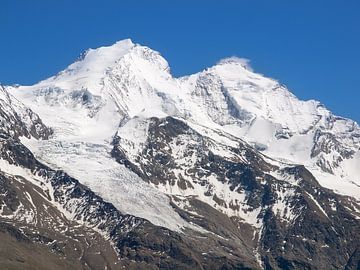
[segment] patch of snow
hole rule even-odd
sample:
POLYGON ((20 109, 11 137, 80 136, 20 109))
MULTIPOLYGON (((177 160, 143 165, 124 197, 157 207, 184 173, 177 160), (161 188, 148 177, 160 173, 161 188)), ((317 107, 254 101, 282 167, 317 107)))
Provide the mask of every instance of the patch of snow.
POLYGON ((328 218, 329 218, 327 214, 323 208, 322 207, 313 196, 309 193, 307 193, 307 194, 315 204, 322 213, 328 218))

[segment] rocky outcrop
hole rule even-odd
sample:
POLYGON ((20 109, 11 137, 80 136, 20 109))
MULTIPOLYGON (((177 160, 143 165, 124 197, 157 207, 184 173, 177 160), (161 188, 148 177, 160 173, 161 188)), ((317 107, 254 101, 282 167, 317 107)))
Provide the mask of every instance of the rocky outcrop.
POLYGON ((138 147, 118 135, 114 140, 113 156, 120 163, 124 164, 138 174, 141 178, 167 193, 173 199, 173 205, 183 218, 213 233, 235 242, 243 242, 245 247, 237 246, 243 249, 252 247, 254 258, 257 253, 265 269, 304 269, 345 268, 357 254, 360 228, 358 202, 352 198, 338 195, 322 187, 308 170, 303 166, 275 163, 263 156, 241 140, 236 141, 236 147, 230 147, 219 142, 196 131, 183 121, 168 117, 163 119, 153 118, 148 120, 146 140, 136 158, 129 154, 129 145, 138 150, 138 147), (255 236, 249 239, 248 234, 255 236))
POLYGON ((16 98, 12 96, 0 85, 0 131, 8 134, 12 136, 17 138, 21 136, 29 137, 33 137, 37 139, 46 139, 52 134, 52 130, 44 125, 42 121, 37 114, 17 100, 16 98))
MULTIPOLYGON (((82 267, 93 269, 101 269, 106 266, 110 269, 120 269, 124 266, 128 269, 204 269, 202 267, 230 269, 249 269, 256 268, 257 264, 251 254, 238 254, 234 257, 228 255, 222 247, 212 254, 207 254, 209 246, 219 240, 217 237, 194 231, 189 236, 163 228, 155 226, 146 220, 121 213, 111 204, 106 202, 90 190, 62 171, 56 171, 37 161, 33 154, 17 140, 9 136, 3 135, 0 144, 0 152, 3 162, 0 178, 0 201, 2 212, 1 216, 4 226, 12 226, 10 238, 15 236, 16 242, 15 249, 24 250, 36 249, 42 256, 46 255, 50 261, 48 265, 55 263, 62 258, 66 261, 58 266, 58 269, 66 269, 66 265, 76 261, 71 269, 82 269, 82 267), (204 244, 201 238, 210 238, 204 244), (13 170, 19 174, 10 174, 13 170)), ((28 258, 32 252, 24 252, 20 259, 24 265, 30 265, 32 261, 28 258)), ((14 267, 19 267, 19 263, 13 263, 14 267)), ((45 269, 43 265, 38 265, 39 269, 45 269)), ((5 261, 11 258, 3 257, 5 261)))

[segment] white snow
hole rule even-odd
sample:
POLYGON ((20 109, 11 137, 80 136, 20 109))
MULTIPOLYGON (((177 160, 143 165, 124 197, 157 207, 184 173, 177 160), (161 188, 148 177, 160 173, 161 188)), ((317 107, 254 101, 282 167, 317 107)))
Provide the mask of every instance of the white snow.
POLYGON ((89 187, 107 201, 113 203, 116 208, 122 212, 147 219, 156 225, 163 226, 179 231, 185 226, 192 227, 192 226, 180 218, 180 216, 171 208, 168 197, 146 183, 135 174, 130 171, 122 165, 118 164, 110 155, 111 150, 110 146, 80 142, 68 142, 64 140, 58 141, 54 138, 47 141, 40 141, 23 139, 23 142, 36 154, 37 158, 54 168, 60 168, 66 171, 70 175, 89 187))
POLYGON ((307 193, 307 194, 312 200, 315 204, 328 219, 328 216, 324 209, 322 207, 313 196, 309 193, 307 193))
MULTIPOLYGON (((316 177, 322 186, 333 189, 337 192, 360 198, 360 135, 360 127, 350 120, 337 118, 316 101, 301 101, 275 80, 253 72, 246 60, 234 58, 226 59, 214 66, 196 74, 180 78, 174 78, 166 61, 159 53, 125 39, 111 46, 90 50, 79 60, 55 76, 32 86, 7 87, 8 91, 38 114, 44 122, 55 130, 54 137, 47 141, 22 140, 40 159, 53 167, 64 169, 124 212, 149 219, 153 223, 175 229, 188 225, 171 208, 166 194, 182 193, 167 187, 153 187, 143 181, 124 167, 116 163, 110 156, 112 138, 117 133, 121 137, 122 145, 131 159, 135 160, 146 140, 147 118, 173 116, 185 121, 198 132, 221 144, 237 147, 236 141, 240 138, 259 149, 270 157, 287 163, 304 164, 316 177), (334 165, 334 175, 321 170, 317 164, 321 157, 336 159, 341 151, 334 146, 330 156, 324 153, 311 157, 317 130, 332 134, 341 142, 340 149, 352 149, 356 154, 334 165)), ((216 189, 228 199, 238 196, 224 191, 216 179, 209 179, 216 189)), ((241 216, 248 222, 256 226, 257 209, 241 216)), ((220 149, 214 146, 212 151, 232 159, 232 154, 224 148, 220 149)), ((195 189, 193 193, 203 200, 208 200, 195 189)))
POLYGON ((135 162, 136 158, 141 152, 147 140, 148 132, 149 121, 140 117, 136 117, 127 122, 122 126, 118 129, 117 134, 120 140, 121 145, 123 150, 125 150, 128 157, 130 161, 135 162))
POLYGON ((291 208, 289 203, 295 193, 293 188, 289 187, 288 188, 279 190, 277 193, 278 197, 276 201, 272 207, 274 214, 278 215, 280 219, 287 222, 291 222, 295 220, 297 216, 293 213, 293 209, 291 208))

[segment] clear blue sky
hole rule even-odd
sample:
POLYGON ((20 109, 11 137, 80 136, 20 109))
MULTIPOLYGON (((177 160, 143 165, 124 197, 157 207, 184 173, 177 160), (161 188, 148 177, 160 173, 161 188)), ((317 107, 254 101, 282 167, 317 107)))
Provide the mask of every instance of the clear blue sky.
POLYGON ((0 0, 0 82, 4 84, 31 84, 56 73, 72 62, 83 50, 111 44, 118 40, 127 38, 160 51, 169 62, 173 73, 178 76, 196 72, 214 64, 221 58, 234 55, 250 59, 253 67, 256 71, 275 78, 285 84, 301 99, 318 99, 335 113, 360 121, 360 1, 356 0, 243 0, 205 0, 154 0, 150 1, 120 0, 0 0))

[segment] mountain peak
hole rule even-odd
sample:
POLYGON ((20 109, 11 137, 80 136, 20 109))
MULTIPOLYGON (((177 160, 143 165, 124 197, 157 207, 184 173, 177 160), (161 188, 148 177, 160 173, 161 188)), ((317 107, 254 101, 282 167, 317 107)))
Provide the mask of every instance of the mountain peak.
POLYGON ((132 39, 128 38, 127 38, 126 39, 120 40, 114 43, 114 45, 121 45, 119 46, 130 45, 130 46, 135 44, 133 42, 132 39))
POLYGON ((217 64, 218 65, 236 65, 241 67, 245 69, 253 72, 253 70, 251 66, 250 65, 250 60, 245 58, 241 58, 236 56, 231 56, 233 57, 229 57, 221 59, 217 64))
POLYGON ((126 54, 130 52, 136 45, 129 39, 124 39, 126 40, 121 40, 109 46, 104 46, 94 49, 89 49, 82 53, 79 59, 75 63, 71 64, 68 68, 73 69, 74 67, 85 66, 88 68, 92 65, 97 66, 100 64, 101 67, 107 66, 108 67, 112 66, 115 62, 126 54))
POLYGON ((103 82, 108 75, 113 72, 121 73, 128 72, 135 74, 143 74, 147 73, 156 74, 161 74, 165 72, 165 76, 169 76, 170 69, 166 60, 157 52, 145 46, 133 43, 131 39, 125 39, 117 42, 109 46, 105 46, 94 49, 89 49, 82 53, 76 62, 72 63, 65 69, 54 76, 37 84, 41 88, 57 87, 64 90, 79 89, 87 89, 94 94, 99 94, 103 86, 103 82))
POLYGON ((167 62, 158 52, 127 39, 108 46, 86 51, 80 59, 52 78, 29 87, 0 87, 0 237, 4 235, 3 225, 5 218, 29 239, 33 237, 36 247, 42 245, 63 259, 68 252, 76 255, 76 261, 83 261, 95 251, 92 246, 104 247, 92 231, 100 233, 115 249, 114 258, 120 258, 115 268, 155 268, 161 266, 174 269, 222 267, 248 269, 293 267, 351 269, 348 259, 358 264, 360 253, 356 253, 359 240, 360 220, 360 128, 353 122, 334 115, 314 101, 301 101, 279 82, 252 71, 246 59, 230 57, 203 71, 186 77, 175 78, 170 74, 167 62), (64 227, 69 228, 66 242, 62 242, 64 227), (79 244, 68 242, 73 238, 79 244))
POLYGON ((90 48, 82 52, 78 58, 76 62, 82 61, 91 55, 96 54, 102 54, 106 52, 109 53, 111 52, 115 57, 118 54, 122 55, 125 51, 129 50, 135 46, 131 39, 123 39, 125 40, 120 40, 116 42, 113 44, 106 46, 102 46, 94 49, 90 48))

